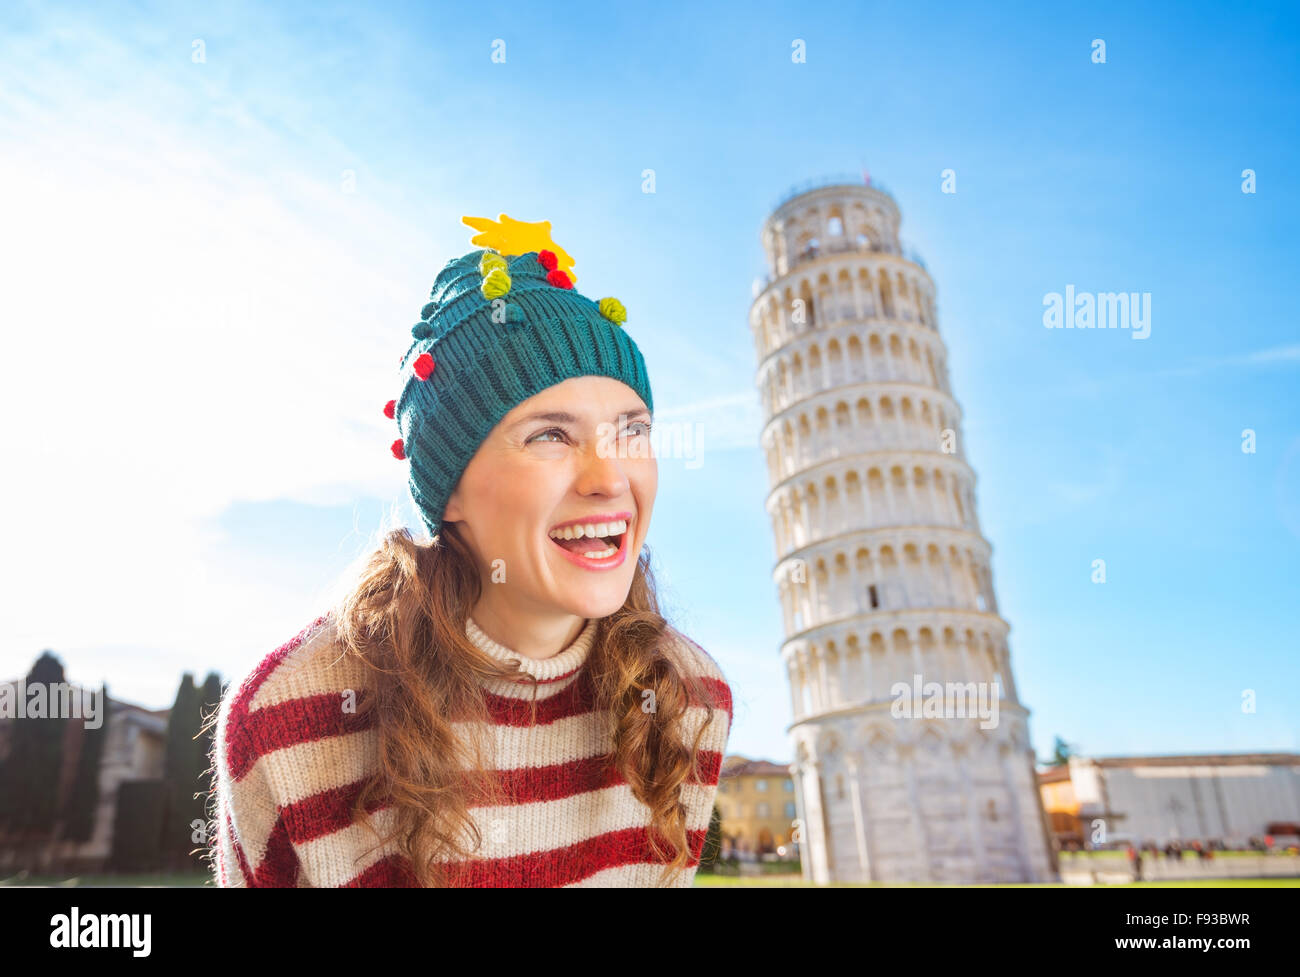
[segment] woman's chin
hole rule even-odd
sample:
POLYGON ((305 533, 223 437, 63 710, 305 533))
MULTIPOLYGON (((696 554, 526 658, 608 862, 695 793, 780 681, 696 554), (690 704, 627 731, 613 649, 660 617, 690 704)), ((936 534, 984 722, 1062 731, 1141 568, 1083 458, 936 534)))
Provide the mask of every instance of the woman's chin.
POLYGON ((614 613, 624 606, 630 589, 630 581, 626 583, 609 579, 596 583, 589 583, 581 589, 568 589, 557 596, 557 603, 570 613, 585 619, 598 619, 606 617, 614 613))

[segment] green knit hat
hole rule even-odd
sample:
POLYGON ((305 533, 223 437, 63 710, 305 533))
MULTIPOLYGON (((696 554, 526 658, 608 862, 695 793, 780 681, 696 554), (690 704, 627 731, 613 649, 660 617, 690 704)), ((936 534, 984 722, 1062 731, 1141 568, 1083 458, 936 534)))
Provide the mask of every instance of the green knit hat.
POLYGON ((485 245, 447 263, 437 277, 412 333, 414 340, 400 361, 403 382, 399 396, 385 405, 384 414, 397 422, 401 437, 390 446, 394 457, 409 462, 409 491, 432 537, 439 534, 445 505, 479 446, 504 415, 524 400, 573 376, 606 376, 625 383, 654 411, 649 381, 640 351, 622 326, 627 317, 621 301, 608 296, 595 302, 575 290, 571 257, 550 240, 550 222, 517 222, 501 213, 499 223, 483 218, 462 217, 465 223, 481 231, 470 243, 485 245))

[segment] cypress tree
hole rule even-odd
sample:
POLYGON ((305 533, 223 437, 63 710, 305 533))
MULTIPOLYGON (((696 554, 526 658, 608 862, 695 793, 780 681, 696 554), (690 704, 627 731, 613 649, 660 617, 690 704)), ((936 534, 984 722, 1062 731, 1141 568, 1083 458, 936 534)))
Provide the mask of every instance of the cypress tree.
POLYGON ((67 718, 61 714, 56 687, 64 681, 63 665, 51 651, 45 650, 39 657, 26 677, 27 693, 23 695, 26 718, 13 718, 8 756, 0 767, 0 827, 28 841, 50 836, 57 812, 59 783, 67 718), (36 696, 29 694, 38 689, 42 692, 36 696))
POLYGON ((699 867, 699 871, 710 872, 714 871, 721 847, 721 829, 722 817, 716 802, 712 809, 710 820, 702 850, 699 867))
POLYGON ((192 673, 186 672, 182 677, 167 723, 163 776, 167 787, 167 809, 163 821, 162 853, 166 864, 173 868, 183 867, 191 848, 190 835, 191 796, 197 784, 193 779, 194 738, 199 730, 199 693, 192 673))
POLYGON ((215 720, 224 688, 217 672, 209 672, 200 688, 200 704, 199 731, 194 741, 192 765, 192 797, 190 812, 191 835, 190 839, 191 861, 196 868, 201 868, 203 852, 194 850, 207 847, 206 829, 213 786, 210 765, 215 736, 215 720), (203 824, 196 836, 196 821, 203 824))

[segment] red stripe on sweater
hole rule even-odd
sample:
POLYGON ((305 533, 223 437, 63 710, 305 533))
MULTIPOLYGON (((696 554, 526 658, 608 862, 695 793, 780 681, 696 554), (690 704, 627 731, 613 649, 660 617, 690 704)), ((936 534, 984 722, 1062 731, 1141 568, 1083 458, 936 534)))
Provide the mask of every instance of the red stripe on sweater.
POLYGON ((410 860, 403 856, 395 854, 380 859, 341 887, 345 888, 374 887, 410 888, 420 887, 414 873, 410 860))
MULTIPOLYGON (((537 725, 543 725, 591 711, 594 699, 594 689, 588 669, 583 668, 582 673, 564 689, 544 699, 539 698, 536 702, 537 725)), ((497 694, 484 689, 483 696, 490 720, 494 725, 520 727, 532 725, 533 699, 529 698, 516 698, 497 694)), ((519 683, 522 691, 527 692, 529 687, 527 683, 519 683)))
MULTIPOLYGON (((273 751, 329 737, 371 729, 375 722, 374 713, 344 712, 342 690, 291 699, 247 713, 241 726, 228 728, 228 749, 233 751, 237 742, 240 749, 237 760, 230 760, 231 774, 237 779, 245 775, 260 756, 273 751)), ((368 692, 364 689, 358 691, 356 702, 360 704, 368 692)))
POLYGON ((693 782, 714 786, 719 782, 723 757, 723 753, 719 751, 701 750, 695 756, 696 765, 692 775, 689 779, 693 782))
MULTIPOLYGON (((262 861, 256 868, 252 867, 235 831, 231 817, 226 814, 226 825, 233 850, 246 886, 250 888, 267 887, 296 887, 299 863, 291 842, 283 817, 278 817, 268 839, 265 855, 262 861)), ((221 874, 224 880, 224 867, 221 874)))
MULTIPOLYGON (((653 855, 650 845, 650 829, 642 827, 608 832, 568 847, 507 858, 448 863, 448 884, 453 887, 551 887, 568 885, 610 868, 643 863, 663 864, 668 857, 653 855)), ((687 840, 692 853, 701 851, 706 831, 687 831, 687 840)), ((691 857, 690 866, 698 865, 698 857, 691 857)))
MULTIPOLYGON (((448 888, 511 887, 522 888, 562 886, 578 882, 606 869, 639 864, 664 865, 671 856, 671 848, 656 856, 651 849, 648 828, 634 828, 610 832, 566 848, 500 859, 445 863, 448 888)), ((380 860, 347 882, 342 887, 419 887, 410 862, 405 856, 394 854, 380 860)), ((705 830, 686 832, 691 855, 686 867, 696 869, 706 836, 705 830)))
POLYGON ((227 813, 226 818, 226 828, 241 872, 243 876, 245 885, 250 887, 254 885, 254 874, 236 834, 231 817, 227 813))
POLYGON ((283 817, 278 817, 268 839, 265 857, 256 872, 256 887, 296 887, 299 864, 288 833, 283 817))
MULTIPOLYGON (((300 645, 309 628, 296 638, 268 656, 241 689, 238 697, 232 704, 227 733, 228 766, 236 779, 243 778, 261 754, 330 736, 370 729, 374 723, 374 714, 343 713, 342 690, 292 699, 252 711, 247 706, 260 686, 290 652, 300 645)), ((545 724, 591 711, 593 691, 585 673, 563 691, 537 703, 537 723, 545 724)), ((484 690, 490 722, 497 725, 526 726, 532 722, 531 701, 493 694, 484 690)), ((371 690, 362 688, 357 695, 358 705, 371 690)))
POLYGON ((726 708, 729 724, 733 715, 733 708, 731 691, 727 683, 712 676, 701 676, 702 683, 712 692, 712 701, 704 704, 711 708, 726 708))
MULTIPOLYGON (((295 845, 300 845, 347 828, 353 823, 352 809, 366 780, 359 780, 347 785, 322 791, 280 808, 289 836, 295 845)), ((379 797, 371 800, 365 810, 370 813, 388 808, 391 802, 390 798, 379 797)))
MULTIPOLYGON (((374 713, 344 712, 342 690, 291 699, 252 711, 244 710, 238 727, 232 720, 227 729, 229 764, 233 776, 238 779, 246 775, 260 755, 303 743, 373 728, 375 721, 374 713)), ((548 699, 538 701, 537 722, 542 725, 592 711, 591 688, 578 688, 581 678, 567 689, 548 699)), ((520 700, 485 692, 490 722, 496 725, 523 727, 531 724, 531 700, 520 700)), ((357 706, 370 694, 370 689, 359 689, 356 701, 357 706)))
MULTIPOLYGON (((721 708, 725 706, 728 713, 729 724, 733 717, 731 692, 726 683, 712 676, 701 676, 703 683, 712 690, 714 699, 714 707, 721 708)), ((711 662, 721 672, 721 668, 716 661, 705 649, 692 639, 682 634, 685 640, 706 659, 711 662)))
MULTIPOLYGON (((542 767, 522 767, 495 771, 496 779, 516 805, 559 800, 588 792, 626 784, 628 780, 609 761, 608 754, 542 767)), ((723 755, 716 751, 701 750, 697 755, 699 776, 688 777, 688 782, 701 783, 711 786, 716 783, 723 755)))
MULTIPOLYGON (((371 717, 338 712, 338 698, 330 693, 289 701, 251 713, 249 735, 272 750, 372 726, 371 717)), ((605 755, 541 767, 521 767, 494 771, 498 782, 514 803, 530 803, 560 799, 625 783, 625 777, 611 767, 605 755)), ((360 787, 360 782, 317 793, 283 808, 293 841, 297 844, 346 827, 351 823, 350 811, 360 787)), ((696 754, 696 770, 688 781, 713 786, 720 777, 722 753, 703 749, 696 754)), ((367 810, 376 811, 388 805, 372 801, 367 810)), ((255 763, 258 756, 246 755, 246 763, 255 763)))
MULTIPOLYGON (((591 711, 594 706, 595 692, 589 668, 585 670, 565 689, 548 698, 537 700, 537 724, 543 725, 591 711)), ((498 725, 521 727, 532 723, 532 700, 508 697, 485 691, 484 696, 492 722, 498 725)), ((689 697, 689 705, 721 709, 725 708, 730 722, 732 711, 731 692, 726 682, 707 675, 699 675, 701 682, 709 692, 709 700, 702 702, 693 696, 689 697)))
MULTIPOLYGON (((341 691, 297 698, 243 714, 244 721, 237 726, 232 721, 227 731, 229 764, 233 776, 238 779, 245 775, 261 754, 335 735, 340 735, 373 728, 375 715, 344 711, 341 691)), ((568 687, 550 698, 537 701, 537 725, 543 725, 591 712, 594 706, 594 690, 589 673, 585 672, 568 687)), ((531 700, 522 700, 494 694, 484 691, 490 722, 500 726, 523 727, 531 725, 531 700)), ((701 680, 712 692, 712 702, 692 704, 726 709, 730 720, 732 712, 730 692, 725 682, 704 675, 701 680)), ((370 690, 360 689, 357 695, 358 705, 370 690)))
MULTIPOLYGON (((523 768, 494 771, 496 780, 507 794, 508 802, 515 805, 560 800, 587 792, 626 784, 626 777, 609 765, 607 755, 539 768, 523 768)), ((349 827, 353 823, 352 810, 365 779, 341 787, 328 789, 281 807, 281 814, 293 844, 301 845, 349 827)), ((700 777, 689 777, 688 782, 714 786, 717 782, 723 757, 719 751, 701 751, 697 754, 700 777)), ((389 798, 373 798, 365 808, 369 814, 390 807, 389 798)), ((470 808, 482 806, 471 803, 470 808)))
MULTIPOLYGON (((250 712, 248 705, 267 678, 315 627, 326 621, 327 613, 264 659, 255 672, 245 681, 231 707, 227 733, 228 768, 235 779, 243 778, 261 754, 297 744, 371 728, 374 716, 343 711, 341 690, 291 700, 250 712)), ((594 703, 594 689, 589 670, 584 669, 577 679, 559 693, 537 702, 536 722, 541 726, 592 711, 594 703)), ((520 699, 483 692, 491 723, 522 728, 533 723, 532 699, 520 699)), ((691 704, 726 709, 729 725, 733 717, 731 692, 726 683, 711 676, 699 677, 712 696, 709 702, 699 703, 691 696, 691 704)), ((369 690, 358 690, 358 702, 369 690)))

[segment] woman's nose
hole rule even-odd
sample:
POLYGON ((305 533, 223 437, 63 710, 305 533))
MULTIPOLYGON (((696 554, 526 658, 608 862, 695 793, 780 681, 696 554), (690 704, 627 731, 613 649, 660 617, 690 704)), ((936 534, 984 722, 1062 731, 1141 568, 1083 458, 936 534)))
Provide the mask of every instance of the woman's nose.
POLYGON ((629 484, 624 469, 623 450, 617 439, 609 442, 596 441, 585 454, 582 470, 582 479, 588 491, 602 490, 608 494, 621 494, 629 484))

